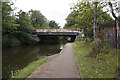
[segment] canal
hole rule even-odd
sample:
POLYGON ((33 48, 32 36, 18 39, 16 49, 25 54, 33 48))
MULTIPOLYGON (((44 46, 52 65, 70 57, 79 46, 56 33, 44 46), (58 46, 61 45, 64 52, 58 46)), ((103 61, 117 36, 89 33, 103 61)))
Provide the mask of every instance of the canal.
POLYGON ((65 43, 57 43, 55 44, 42 44, 27 46, 16 47, 8 48, 3 48, 2 55, 2 78, 12 78, 14 74, 14 73, 18 72, 22 69, 28 65, 32 62, 46 56, 50 56, 58 53, 63 49, 61 49, 65 43))

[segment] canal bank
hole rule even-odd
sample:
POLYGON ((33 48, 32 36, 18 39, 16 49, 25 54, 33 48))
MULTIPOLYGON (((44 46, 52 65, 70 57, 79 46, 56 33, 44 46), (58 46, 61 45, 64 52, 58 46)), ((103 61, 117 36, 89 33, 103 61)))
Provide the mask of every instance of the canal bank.
POLYGON ((34 61, 31 63, 26 67, 22 69, 17 73, 15 73, 13 77, 14 79, 18 78, 22 78, 20 79, 24 78, 22 79, 27 78, 27 75, 28 77, 31 73, 32 75, 32 71, 33 72, 40 66, 47 61, 48 61, 54 58, 62 52, 64 50, 60 50, 62 51, 58 54, 55 54, 51 56, 45 56, 45 57, 40 59, 36 61, 34 61))
POLYGON ((2 78, 4 79, 8 78, 7 79, 14 77, 14 74, 19 72, 21 70, 28 66, 33 62, 45 57, 54 55, 55 54, 60 53, 60 52, 62 48, 65 44, 64 43, 56 44, 57 43, 51 44, 49 44, 45 43, 47 44, 43 43, 45 44, 40 44, 28 46, 15 47, 9 48, 3 48, 2 57, 2 78))
POLYGON ((35 70, 32 74, 27 77, 28 78, 80 78, 79 72, 77 66, 75 57, 73 53, 72 43, 71 45, 71 43, 67 43, 64 49, 61 53, 61 54, 55 56, 48 59, 47 62, 44 63, 35 70))
POLYGON ((42 58, 36 61, 34 61, 28 65, 28 66, 23 69, 22 69, 17 73, 15 73, 13 77, 14 79, 19 78, 23 78, 23 79, 27 77, 29 75, 37 68, 42 64, 47 61, 47 58, 42 58))

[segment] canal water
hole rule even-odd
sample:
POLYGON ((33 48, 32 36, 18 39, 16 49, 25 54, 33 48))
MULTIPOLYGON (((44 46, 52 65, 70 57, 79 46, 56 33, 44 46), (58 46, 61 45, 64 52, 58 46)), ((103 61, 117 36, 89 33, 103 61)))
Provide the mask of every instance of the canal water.
POLYGON ((45 56, 50 56, 56 54, 60 52, 62 47, 63 47, 64 44, 37 44, 39 45, 31 46, 27 46, 17 47, 7 48, 3 48, 2 55, 2 78, 12 78, 14 74, 14 73, 19 72, 19 70, 23 69, 25 67, 32 62, 41 58, 45 56))

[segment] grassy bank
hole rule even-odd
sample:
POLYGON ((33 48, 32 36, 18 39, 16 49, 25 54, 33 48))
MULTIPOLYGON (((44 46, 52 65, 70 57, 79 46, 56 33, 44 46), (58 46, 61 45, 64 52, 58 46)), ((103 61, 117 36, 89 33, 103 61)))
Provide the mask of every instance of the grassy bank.
POLYGON ((116 71, 118 68, 118 53, 113 49, 111 49, 109 53, 105 54, 98 55, 100 56, 98 57, 93 57, 89 56, 92 51, 91 45, 89 43, 81 42, 80 42, 77 41, 73 43, 74 51, 75 55, 77 59, 78 64, 80 68, 81 73, 83 78, 115 78, 116 76, 116 71))
POLYGON ((29 75, 38 67, 47 60, 47 58, 43 58, 41 59, 40 59, 36 61, 34 61, 28 65, 28 66, 21 70, 13 76, 15 77, 13 78, 25 78, 29 75))

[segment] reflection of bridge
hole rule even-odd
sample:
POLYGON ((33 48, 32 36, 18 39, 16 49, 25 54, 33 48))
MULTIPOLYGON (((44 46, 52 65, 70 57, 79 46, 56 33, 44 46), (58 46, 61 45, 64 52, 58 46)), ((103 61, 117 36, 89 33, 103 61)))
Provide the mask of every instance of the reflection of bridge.
POLYGON ((33 34, 40 36, 69 36, 69 39, 68 40, 72 42, 74 41, 77 35, 79 35, 79 32, 78 31, 74 31, 65 29, 37 29, 35 30, 34 30, 33 34))
POLYGON ((79 32, 78 31, 74 31, 65 29, 36 29, 35 31, 34 29, 34 34, 36 35, 40 35, 43 36, 41 35, 52 36, 75 36, 79 35, 79 32))

